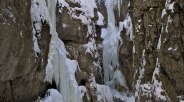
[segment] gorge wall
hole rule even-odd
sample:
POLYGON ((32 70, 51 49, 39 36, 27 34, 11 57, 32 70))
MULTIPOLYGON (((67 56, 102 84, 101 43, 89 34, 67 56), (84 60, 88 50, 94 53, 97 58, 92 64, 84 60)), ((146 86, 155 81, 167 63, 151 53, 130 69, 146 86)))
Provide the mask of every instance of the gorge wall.
MULTIPOLYGON (((75 73, 75 78, 79 86, 84 93, 82 98, 83 102, 119 102, 123 101, 128 102, 144 102, 148 101, 153 102, 180 102, 184 97, 184 13, 184 0, 97 0, 58 0, 56 6, 56 29, 58 36, 64 43, 67 53, 67 58, 78 61, 78 66, 75 73), (111 73, 108 77, 108 81, 104 80, 105 65, 103 64, 109 61, 108 66, 111 73), (115 19, 113 26, 110 26, 109 22, 115 19), (117 36, 110 36, 110 34, 117 34, 117 36), (88 19, 81 19, 80 17, 85 17, 88 19), (109 35, 110 40, 105 38, 109 35), (107 51, 107 55, 103 54, 107 51), (107 57, 107 61, 103 59, 107 57), (116 58, 113 57, 117 54, 116 58), (109 47, 103 47, 107 45, 109 47)), ((0 102, 23 102, 42 101, 49 88, 57 88, 57 83, 53 80, 52 84, 44 80, 46 75, 46 68, 48 64, 49 47, 52 35, 50 33, 51 26, 46 17, 36 21, 31 18, 31 8, 35 2, 36 7, 43 8, 42 2, 49 3, 44 0, 0 0, 0 102), (39 45, 39 50, 38 48, 34 46, 39 45), (36 29, 40 27, 42 29, 36 29), (33 31, 34 28, 36 32, 33 31)), ((43 9, 39 9, 39 11, 35 8, 34 12, 45 12, 43 9)))

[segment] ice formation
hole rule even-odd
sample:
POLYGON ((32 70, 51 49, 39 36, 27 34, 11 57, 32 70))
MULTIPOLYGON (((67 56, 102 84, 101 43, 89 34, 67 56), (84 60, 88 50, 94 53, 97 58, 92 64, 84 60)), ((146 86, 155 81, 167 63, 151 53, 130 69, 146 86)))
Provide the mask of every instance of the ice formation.
POLYGON ((98 94, 97 101, 100 102, 113 102, 113 97, 111 91, 111 90, 108 86, 104 85, 95 84, 97 85, 97 87, 96 85, 98 94))
POLYGON ((108 19, 107 28, 103 28, 101 31, 101 38, 103 38, 102 47, 103 45, 103 63, 104 75, 104 79, 105 85, 109 86, 111 89, 112 96, 116 98, 121 99, 121 101, 129 102, 130 101, 134 102, 135 101, 135 97, 132 95, 131 97, 127 97, 126 94, 126 92, 120 92, 116 91, 116 86, 118 85, 122 86, 126 89, 128 90, 124 76, 119 69, 119 62, 118 58, 119 54, 119 48, 122 44, 122 40, 120 36, 121 32, 125 29, 126 30, 126 34, 130 40, 131 41, 133 40, 132 25, 131 17, 128 14, 123 22, 119 22, 119 26, 116 25, 115 15, 114 12, 114 8, 118 7, 119 14, 120 16, 120 7, 122 4, 122 0, 106 0, 105 3, 107 11, 108 19))
MULTIPOLYGON (((78 65, 77 61, 68 59, 66 56, 67 52, 65 48, 64 43, 60 40, 56 31, 56 2, 58 1, 54 0, 47 0, 48 6, 46 6, 46 4, 45 0, 40 0, 38 1, 32 0, 32 6, 31 11, 32 19, 34 27, 33 26, 33 31, 36 30, 39 31, 38 34, 41 30, 42 20, 46 20, 50 27, 51 41, 50 40, 48 59, 48 63, 46 67, 46 74, 45 81, 47 81, 51 83, 52 85, 52 81, 55 81, 57 88, 60 91, 58 92, 54 90, 48 90, 51 95, 47 97, 46 96, 46 100, 43 102, 58 102, 57 97, 60 101, 67 102, 81 102, 82 100, 80 96, 79 88, 77 82, 76 82, 74 73, 78 67, 78 65), (41 18, 40 16, 41 14, 41 18)), ((37 45, 37 39, 36 41, 34 40, 34 46, 37 45)), ((33 34, 33 39, 35 35, 34 31, 33 34)), ((59 0, 61 1, 63 0, 59 0)))
POLYGON ((120 43, 119 42, 121 41, 120 34, 121 30, 120 32, 117 26, 116 28, 115 21, 115 17, 113 9, 116 3, 116 1, 110 0, 106 0, 106 5, 108 16, 108 25, 106 29, 102 29, 102 38, 104 39, 102 43, 103 45, 103 60, 104 76, 104 81, 105 83, 109 83, 111 80, 112 82, 114 70, 118 70, 119 64, 118 55, 118 51, 120 43))
POLYGON ((116 84, 119 84, 125 87, 126 87, 126 83, 125 79, 123 75, 119 70, 119 62, 118 58, 119 54, 119 47, 122 43, 122 40, 120 36, 121 32, 124 28, 126 29, 126 33, 128 37, 129 37, 131 41, 133 40, 132 27, 132 22, 130 17, 129 14, 128 14, 123 22, 119 22, 119 27, 114 23, 116 22, 115 19, 114 8, 117 7, 118 7, 118 11, 120 12, 120 7, 122 4, 122 0, 117 0, 119 1, 113 0, 107 0, 105 1, 108 17, 108 23, 107 28, 103 28, 101 31, 101 37, 104 39, 102 43, 103 45, 103 59, 104 77, 104 82, 112 88, 114 89, 116 84))
POLYGON ((78 85, 75 79, 75 75, 74 74, 78 66, 78 65, 77 61, 68 59, 66 56, 66 50, 64 44, 58 37, 56 30, 56 16, 55 12, 56 6, 56 0, 54 1, 48 0, 48 6, 50 18, 50 34, 52 35, 51 40, 51 42, 49 46, 50 50, 49 48, 48 64, 46 68, 46 79, 44 80, 51 82, 51 80, 54 80, 60 93, 61 93, 63 98, 63 102, 80 102, 82 101, 79 90, 78 85), (68 97, 69 96, 71 97, 68 97))

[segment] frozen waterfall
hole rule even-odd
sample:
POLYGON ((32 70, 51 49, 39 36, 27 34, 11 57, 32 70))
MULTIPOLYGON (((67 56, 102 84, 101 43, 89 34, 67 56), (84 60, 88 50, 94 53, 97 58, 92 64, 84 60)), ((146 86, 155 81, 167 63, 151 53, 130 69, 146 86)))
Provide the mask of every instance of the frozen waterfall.
MULTIPOLYGON (((45 81, 52 83, 52 81, 55 81, 57 88, 61 94, 62 96, 63 102, 82 102, 82 99, 81 99, 79 90, 77 82, 76 82, 74 73, 78 67, 78 65, 77 61, 68 59, 66 56, 67 52, 65 48, 65 47, 64 43, 60 40, 56 31, 56 2, 58 1, 54 0, 47 0, 48 6, 49 16, 50 34, 52 35, 49 47, 48 62, 47 66, 46 67, 46 74, 45 81)), ((44 99, 47 100, 47 99, 48 98, 44 99)))
POLYGON ((108 21, 107 28, 103 28, 101 31, 101 38, 103 38, 103 43, 102 41, 103 49, 103 63, 104 75, 104 79, 105 85, 109 86, 111 89, 112 94, 114 98, 120 99, 121 101, 128 102, 135 102, 135 98, 132 94, 132 96, 127 96, 127 92, 118 92, 118 90, 116 90, 118 85, 123 86, 127 91, 128 89, 123 73, 120 70, 121 67, 119 65, 119 48, 122 44, 122 40, 120 35, 123 29, 126 29, 126 34, 129 38, 131 40, 133 39, 131 19, 128 13, 124 21, 120 22, 119 21, 119 26, 116 25, 116 21, 114 11, 115 6, 118 10, 119 14, 120 17, 120 6, 122 6, 122 1, 124 0, 106 0, 105 3, 107 11, 108 19, 108 21))
POLYGON ((119 71, 119 62, 118 58, 119 54, 118 55, 119 47, 120 43, 121 45, 121 39, 120 34, 122 30, 122 27, 117 27, 115 24, 115 18, 114 11, 114 7, 117 6, 121 5, 122 1, 123 0, 119 0, 119 2, 115 0, 106 0, 105 3, 107 9, 108 19, 108 24, 107 28, 102 29, 102 36, 100 36, 104 39, 103 42, 103 62, 104 76, 104 80, 105 84, 110 86, 111 88, 115 89, 115 85, 118 83, 123 86, 126 87, 126 85, 123 74, 119 71), (115 73, 120 73, 118 74, 113 74, 115 73))

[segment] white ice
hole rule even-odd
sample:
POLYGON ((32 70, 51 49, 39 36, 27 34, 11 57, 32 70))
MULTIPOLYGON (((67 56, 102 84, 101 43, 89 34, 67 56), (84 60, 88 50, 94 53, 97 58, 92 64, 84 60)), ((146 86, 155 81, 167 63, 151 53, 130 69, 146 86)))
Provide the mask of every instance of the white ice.
POLYGON ((46 98, 41 99, 40 102, 63 102, 62 99, 63 101, 62 96, 56 89, 49 89, 46 94, 45 97, 46 98))

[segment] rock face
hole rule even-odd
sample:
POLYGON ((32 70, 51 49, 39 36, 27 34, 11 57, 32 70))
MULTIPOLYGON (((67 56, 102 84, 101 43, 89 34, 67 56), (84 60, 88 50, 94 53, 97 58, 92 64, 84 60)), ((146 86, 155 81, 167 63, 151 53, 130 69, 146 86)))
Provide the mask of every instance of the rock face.
MULTIPOLYGON (((127 91, 135 93, 136 100, 141 102, 152 101, 160 102, 167 101, 175 102, 179 101, 177 97, 184 95, 184 18, 184 1, 180 0, 124 0, 120 8, 120 13, 115 13, 116 22, 117 25, 126 18, 127 13, 129 13, 132 19, 133 31, 134 38, 132 41, 126 34, 126 30, 121 31, 122 44, 119 48, 119 53, 120 71, 124 74, 128 87, 127 91), (161 91, 158 96, 159 90, 161 91)), ((50 87, 50 85, 44 82, 45 72, 45 68, 46 66, 50 40, 49 27, 46 23, 42 22, 41 36, 39 39, 39 45, 41 50, 40 54, 35 55, 33 50, 32 31, 32 24, 30 14, 30 10, 31 0, 20 0, 16 1, 8 0, 0 0, 0 102, 31 102, 37 100, 38 96, 42 96, 46 90, 50 87)), ((72 18, 67 8, 65 6, 59 13, 60 6, 57 7, 57 29, 60 39, 62 39, 69 54, 68 57, 78 61, 80 68, 76 73, 76 78, 79 85, 86 86, 87 92, 84 98, 84 102, 88 101, 93 102, 97 102, 97 96, 96 89, 89 86, 92 82, 91 75, 94 75, 97 84, 104 84, 103 80, 102 53, 102 49, 101 45, 102 41, 100 37, 101 29, 107 26, 107 14, 104 2, 103 0, 98 0, 97 7, 94 11, 96 16, 91 20, 95 23, 98 18, 97 14, 97 10, 103 15, 105 24, 101 26, 91 23, 93 29, 96 35, 94 38, 98 46, 95 52, 98 52, 99 56, 95 57, 89 53, 86 53, 86 49, 85 44, 87 44, 91 36, 86 37, 88 30, 86 25, 82 24, 80 20, 72 18), (95 66, 93 62, 99 62, 99 66, 95 66)), ((65 0, 74 7, 79 7, 79 5, 71 2, 71 0, 65 0)), ((120 86, 119 91, 125 91, 120 86)), ((114 9, 115 12, 119 9, 114 9)), ((76 13, 81 13, 81 10, 76 13)), ((56 86, 51 86, 53 88, 56 86)))
MULTIPOLYGON (((136 69, 140 67, 140 63, 143 51, 144 49, 145 51, 145 59, 146 63, 144 66, 145 71, 144 72, 144 76, 142 79, 141 84, 145 84, 152 81, 153 72, 155 69, 155 64, 158 57, 158 60, 160 64, 160 74, 158 77, 159 81, 162 82, 162 87, 165 91, 170 99, 170 101, 174 102, 178 101, 177 96, 183 95, 184 80, 183 75, 184 62, 183 59, 183 32, 184 28, 183 27, 183 14, 184 16, 183 9, 183 1, 179 0, 146 0, 148 1, 140 0, 134 0, 133 10, 134 30, 135 39, 134 40, 135 47, 134 62, 135 63, 134 68, 136 69)), ((154 101, 164 101, 159 98, 160 99, 155 99, 155 97, 158 98, 158 97, 153 95, 151 100, 150 97, 145 98, 145 96, 140 96, 140 101, 146 101, 150 100, 154 101)), ((142 94, 141 92, 138 94, 142 94)), ((150 93, 153 94, 155 93, 150 93)))
POLYGON ((49 42, 50 36, 48 31, 49 28, 46 26, 43 27, 42 34, 40 41, 42 50, 42 54, 37 57, 34 55, 32 47, 33 43, 32 42, 32 25, 30 15, 30 1, 28 0, 21 0, 17 1, 7 0, 1 0, 0 3, 0 88, 0 101, 3 102, 24 102, 28 100, 33 100, 37 99, 38 95, 41 95, 47 89, 47 85, 43 82, 45 74, 45 65, 46 65, 49 42))

